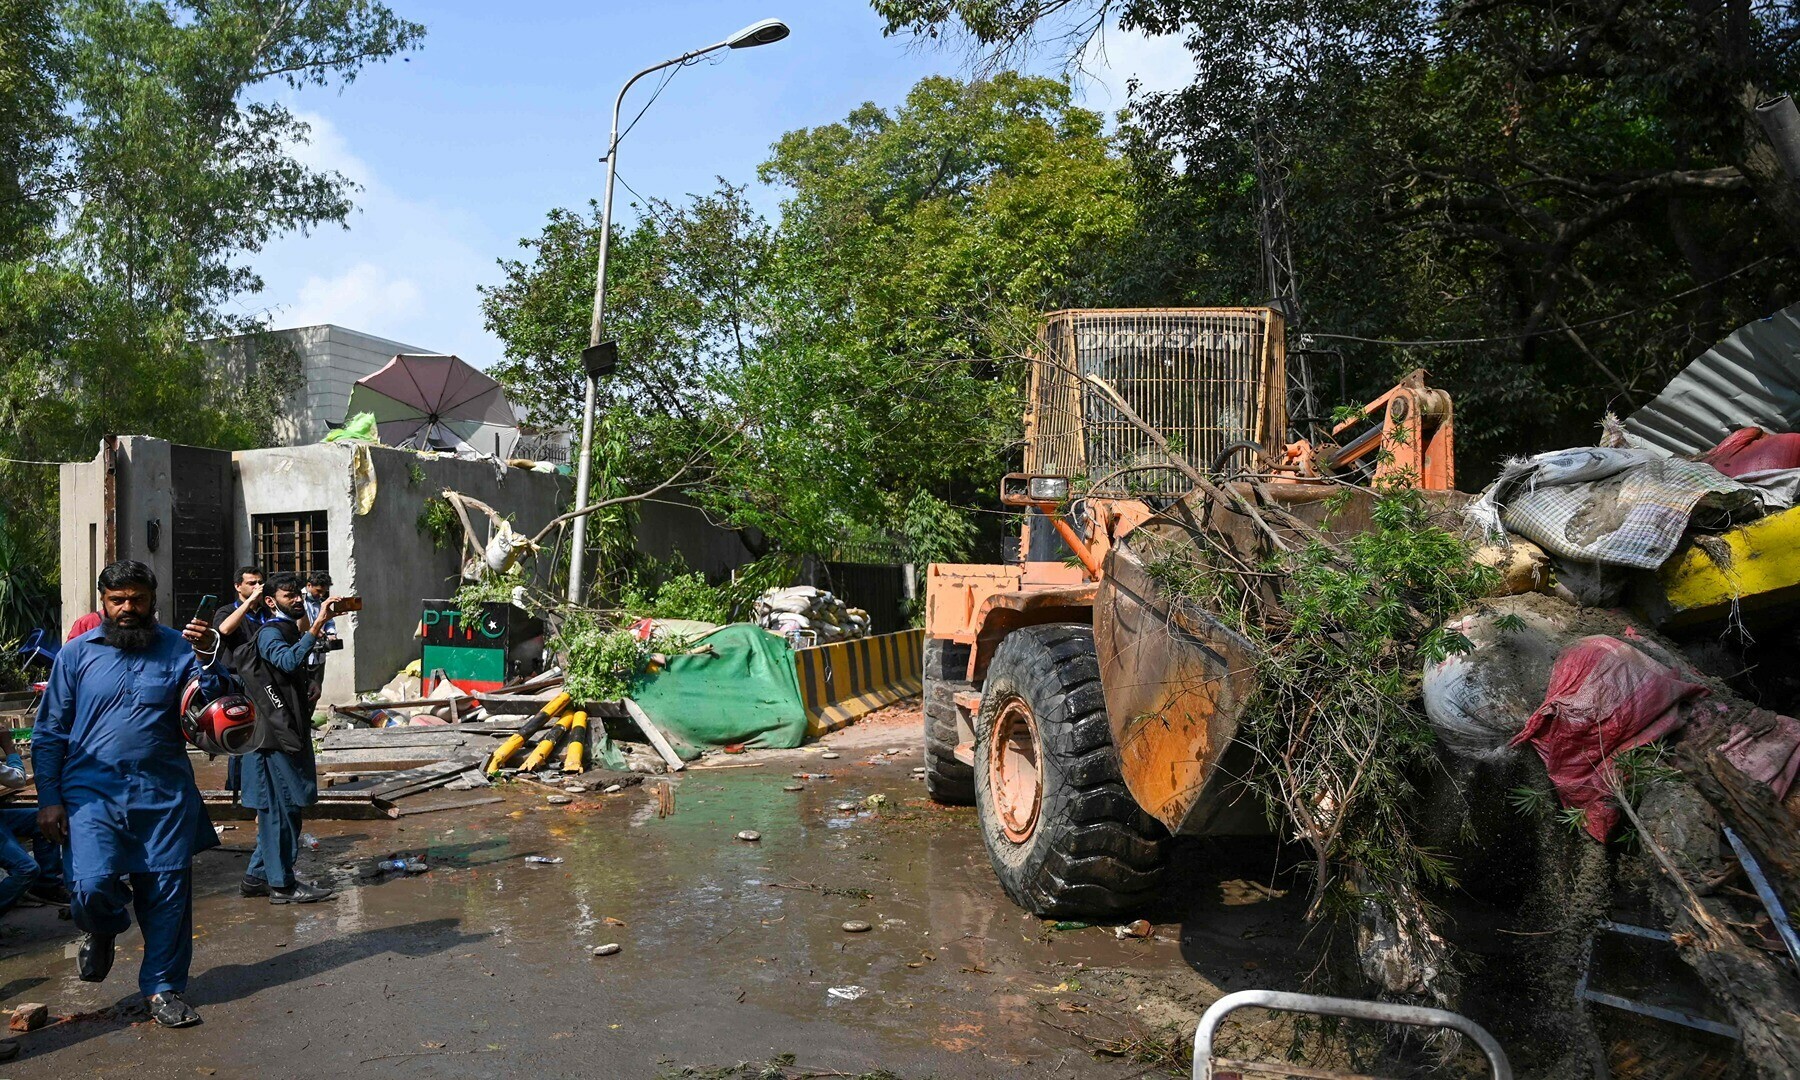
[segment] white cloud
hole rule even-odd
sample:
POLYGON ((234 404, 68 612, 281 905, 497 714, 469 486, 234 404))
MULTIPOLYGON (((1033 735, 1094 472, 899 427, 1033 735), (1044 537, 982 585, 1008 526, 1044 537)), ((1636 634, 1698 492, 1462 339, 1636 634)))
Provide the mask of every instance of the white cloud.
POLYGON ((330 120, 320 114, 297 110, 295 116, 309 128, 306 141, 290 143, 287 151, 297 160, 313 168, 339 172, 355 183, 366 187, 371 184, 372 172, 365 162, 352 151, 347 142, 330 120))
POLYGON ((330 322, 352 328, 362 328, 395 320, 411 320, 423 310, 423 294, 419 285, 409 277, 395 277, 390 270, 365 261, 331 277, 309 276, 299 288, 297 300, 283 311, 281 321, 295 325, 311 325, 330 322))
POLYGON ((307 235, 292 234, 279 238, 250 260, 266 284, 263 292, 238 299, 240 311, 265 315, 273 328, 283 328, 329 322, 430 350, 454 353, 483 368, 501 358, 501 345, 483 326, 476 285, 491 282, 495 275, 486 227, 465 207, 449 207, 404 187, 414 174, 381 175, 357 154, 344 134, 324 114, 296 111, 311 129, 308 142, 290 148, 295 157, 313 167, 338 171, 360 186, 351 196, 356 207, 343 228, 324 226, 307 235))
POLYGON ((1178 90, 1191 84, 1195 75, 1194 60, 1181 35, 1150 36, 1112 26, 1095 38, 1081 57, 1081 67, 1085 77, 1084 95, 1090 106, 1110 111, 1125 107, 1129 102, 1128 85, 1133 78, 1139 82, 1139 94, 1178 90))

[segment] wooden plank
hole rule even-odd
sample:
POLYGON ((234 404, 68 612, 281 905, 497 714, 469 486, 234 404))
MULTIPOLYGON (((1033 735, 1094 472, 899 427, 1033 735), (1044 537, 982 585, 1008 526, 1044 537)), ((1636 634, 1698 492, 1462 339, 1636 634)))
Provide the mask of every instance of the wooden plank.
POLYGON ((470 769, 468 761, 457 759, 444 759, 425 765, 335 789, 338 794, 364 794, 386 798, 393 798, 438 784, 447 783, 470 769))
POLYGON ((321 777, 328 788, 379 782, 382 779, 395 774, 399 770, 360 770, 355 772, 337 773, 329 773, 321 777))
POLYGON ((445 727, 432 726, 330 732, 323 741, 322 749, 364 749, 385 746, 404 746, 443 743, 451 745, 463 745, 484 737, 486 733, 459 731, 445 727))
POLYGON ((463 809, 503 802, 502 796, 487 796, 431 806, 420 806, 403 808, 398 811, 400 817, 443 811, 463 809))
POLYGON ((425 725, 382 728, 362 728, 329 732, 325 737, 324 744, 325 748, 364 748, 368 746, 401 744, 410 741, 428 741, 434 737, 445 740, 462 739, 509 734, 518 730, 527 718, 523 716, 509 717, 502 719, 451 725, 425 725))
POLYGON ((484 746, 471 746, 452 748, 426 746, 420 747, 398 747, 337 750, 319 750, 315 756, 316 764, 322 769, 384 766, 399 770, 454 757, 464 761, 478 763, 485 760, 489 752, 484 746))
POLYGON ((538 695, 510 695, 497 693, 476 695, 475 700, 490 712, 503 715, 515 715, 527 716, 537 711, 550 702, 557 694, 553 693, 538 695))
POLYGON ((666 737, 636 702, 626 697, 622 702, 631 718, 643 732, 665 762, 671 771, 681 771, 686 767, 685 763, 676 752, 666 737))
MULTIPOLYGON (((372 820, 393 819, 399 816, 398 809, 389 800, 362 796, 341 797, 335 793, 321 793, 318 802, 304 811, 307 817, 319 820, 372 820)), ((200 792, 210 818, 214 820, 253 820, 257 812, 238 804, 235 793, 219 790, 207 790, 200 792)))

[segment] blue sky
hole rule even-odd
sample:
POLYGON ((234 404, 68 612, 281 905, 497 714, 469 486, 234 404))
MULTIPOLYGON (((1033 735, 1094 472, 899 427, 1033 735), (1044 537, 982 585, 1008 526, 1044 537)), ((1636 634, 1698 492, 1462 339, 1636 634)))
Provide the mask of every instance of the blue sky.
MULTIPOLYGON (((340 170, 362 186, 347 231, 331 225, 310 235, 282 237, 252 259, 267 288, 237 301, 239 312, 267 315, 276 327, 332 322, 488 365, 500 357, 500 344, 482 329, 476 286, 499 280, 495 260, 518 253, 517 240, 536 232, 552 206, 582 206, 601 192, 611 102, 625 79, 640 68, 716 41, 762 17, 781 17, 793 36, 775 45, 720 53, 679 73, 620 147, 619 176, 644 196, 674 199, 713 188, 717 176, 751 186, 750 197, 773 218, 782 193, 755 184, 755 170, 776 138, 788 130, 834 122, 865 101, 894 105, 918 79, 930 74, 966 75, 966 57, 952 49, 881 36, 879 20, 858 0, 781 0, 633 3, 532 0, 516 5, 389 0, 398 13, 428 26, 424 47, 409 57, 369 69, 345 91, 300 91, 282 99, 313 126, 312 141, 296 153, 313 164, 340 170)), ((1125 103, 1125 80, 1136 74, 1152 89, 1178 85, 1191 78, 1191 62, 1175 39, 1147 40, 1113 31, 1106 36, 1104 54, 1089 55, 1079 89, 1086 105, 1109 113, 1125 103)), ((654 75, 640 82, 626 102, 626 120, 644 105, 656 83, 654 75)), ((614 212, 628 215, 632 194, 620 186, 614 212)))

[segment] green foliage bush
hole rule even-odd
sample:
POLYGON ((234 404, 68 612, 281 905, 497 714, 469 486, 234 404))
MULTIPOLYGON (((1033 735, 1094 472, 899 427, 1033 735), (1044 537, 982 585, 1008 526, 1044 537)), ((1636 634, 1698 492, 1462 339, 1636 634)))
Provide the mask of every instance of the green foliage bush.
POLYGON ((417 531, 429 538, 436 550, 461 549, 464 531, 459 517, 450 502, 440 496, 432 496, 424 500, 415 523, 417 531))
POLYGON ((1258 755, 1251 781, 1284 831, 1293 831, 1312 848, 1316 875, 1312 915, 1355 915, 1373 897, 1394 905, 1416 902, 1416 885, 1450 883, 1450 868, 1443 856, 1416 843, 1408 814, 1415 804, 1415 779, 1432 764, 1433 733, 1420 704, 1419 678, 1423 663, 1470 649, 1467 638, 1441 630, 1444 622, 1495 586, 1495 572, 1472 561, 1469 544, 1434 521, 1422 493, 1408 488, 1376 492, 1372 504, 1372 529, 1346 537, 1334 547, 1315 540, 1246 568, 1198 533, 1194 543, 1159 541, 1148 571, 1170 597, 1203 605, 1253 644, 1257 658, 1255 695, 1244 706, 1237 733, 1258 755))
POLYGON ((691 620, 719 623, 729 621, 728 601, 722 590, 709 584, 702 573, 695 571, 670 577, 649 593, 634 580, 621 591, 617 603, 619 608, 637 617, 691 620))
POLYGON ((616 700, 630 695, 633 683, 647 667, 653 649, 628 630, 618 629, 596 612, 576 608, 566 614, 560 628, 547 644, 565 658, 565 690, 577 701, 616 700))

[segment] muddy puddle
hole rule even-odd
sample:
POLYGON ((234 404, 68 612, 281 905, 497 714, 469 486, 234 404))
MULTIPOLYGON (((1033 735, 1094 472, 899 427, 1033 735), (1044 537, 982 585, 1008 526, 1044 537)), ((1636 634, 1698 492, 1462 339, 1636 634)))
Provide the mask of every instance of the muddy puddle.
POLYGON ((47 908, 9 914, 0 926, 0 999, 45 1001, 53 1014, 88 1016, 26 1037, 27 1053, 0 1076, 658 1076, 792 1055, 802 1068, 856 1075, 881 1068, 901 1077, 991 1076, 1019 1068, 1099 1078, 1181 1070, 1170 1047, 1220 990, 1293 984, 1298 900, 1257 875, 1222 876, 1209 860, 1190 852, 1150 939, 1117 939, 1109 927, 1057 929, 1012 907, 994 883, 970 810, 933 807, 909 770, 920 761, 913 749, 899 755, 847 750, 840 761, 777 754, 758 767, 691 771, 671 782, 672 814, 657 781, 556 807, 532 784, 503 785, 499 804, 385 821, 309 823, 321 844, 303 858, 302 874, 338 885, 338 898, 310 907, 274 907, 235 893, 255 830, 243 821, 197 864, 196 959, 189 996, 207 1022, 186 1032, 157 1030, 134 1011, 138 937, 121 938, 119 962, 105 984, 80 984, 62 953, 76 932, 47 908), (363 878, 368 861, 400 851, 425 857, 430 873, 363 878), (616 955, 591 955, 608 942, 622 946, 616 955))

